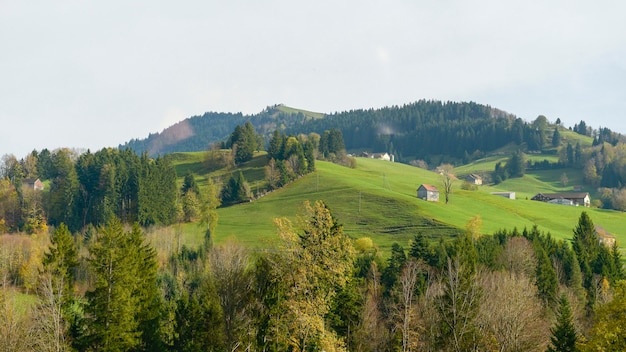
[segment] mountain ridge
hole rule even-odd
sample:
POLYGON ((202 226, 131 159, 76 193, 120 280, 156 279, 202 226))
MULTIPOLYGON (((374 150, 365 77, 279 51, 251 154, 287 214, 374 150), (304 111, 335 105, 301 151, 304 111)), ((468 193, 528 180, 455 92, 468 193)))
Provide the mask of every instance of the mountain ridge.
MULTIPOLYGON (((184 119, 158 133, 152 133, 142 139, 136 138, 118 146, 122 149, 129 148, 139 153, 146 152, 151 155, 208 150, 211 144, 224 141, 235 127, 248 121, 252 123, 258 133, 264 136, 266 141, 274 130, 278 129, 291 134, 295 134, 315 132, 321 134, 327 129, 337 128, 347 135, 346 148, 350 150, 371 148, 390 149, 389 140, 413 132, 421 126, 428 128, 445 121, 473 120, 478 121, 507 119, 509 124, 516 118, 513 114, 485 105, 472 102, 445 102, 434 100, 421 100, 400 106, 390 106, 374 109, 357 109, 329 114, 309 111, 280 104, 273 105, 256 114, 228 113, 209 112, 184 119), (363 133, 355 135, 359 129, 363 133)), ((406 154, 401 151, 385 150, 393 153, 406 154)))

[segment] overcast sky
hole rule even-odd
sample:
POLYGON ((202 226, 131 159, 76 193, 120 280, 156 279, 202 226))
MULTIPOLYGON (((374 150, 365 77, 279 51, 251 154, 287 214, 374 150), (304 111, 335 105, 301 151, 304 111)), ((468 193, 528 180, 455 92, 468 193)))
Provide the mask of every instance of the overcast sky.
POLYGON ((72 0, 40 1, 0 0, 0 155, 11 153, 21 158, 34 149, 69 147, 99 149, 149 135, 188 117, 209 111, 255 113, 276 103, 323 113, 410 103, 420 99, 471 101, 490 105, 531 121, 543 113, 551 122, 559 118, 569 127, 582 120, 594 128, 607 127, 626 135, 626 1, 421 1, 417 0, 353 1, 242 1, 94 1, 72 0))

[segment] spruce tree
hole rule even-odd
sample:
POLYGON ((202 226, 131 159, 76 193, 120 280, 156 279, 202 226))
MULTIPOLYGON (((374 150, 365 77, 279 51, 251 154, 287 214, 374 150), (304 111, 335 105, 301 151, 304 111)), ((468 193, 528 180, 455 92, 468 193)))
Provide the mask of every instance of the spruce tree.
POLYGON ((161 307, 163 303, 157 280, 158 265, 157 260, 157 252, 146 240, 144 234, 139 225, 135 223, 130 232, 126 236, 129 254, 132 258, 132 263, 133 277, 135 281, 133 285, 133 295, 137 300, 135 318, 138 323, 138 329, 141 333, 141 342, 139 348, 140 350, 151 351, 162 350, 160 331, 160 321, 161 307))
POLYGON ((577 333, 573 321, 573 317, 569 302, 564 294, 562 294, 559 301, 559 305, 557 313, 557 320, 555 326, 550 329, 552 336, 550 337, 551 345, 548 347, 547 352, 571 352, 576 351, 577 333))
POLYGON ((427 239, 420 231, 414 237, 411 243, 411 247, 409 251, 409 255, 417 260, 422 259, 425 263, 429 263, 431 259, 432 255, 432 251, 427 239))
POLYGON ((561 140, 561 136, 557 126, 555 129, 552 138, 552 146, 555 147, 556 147, 560 146, 561 140))
POLYGON ((136 317, 139 298, 133 295, 137 278, 132 256, 126 241, 122 225, 119 220, 114 219, 109 221, 106 227, 102 228, 90 250, 91 257, 89 262, 94 278, 94 289, 86 294, 88 303, 85 309, 87 314, 87 349, 91 349, 103 351, 124 351, 134 349, 140 345, 140 334, 136 317))
POLYGON ((157 285, 157 272, 156 251, 145 242, 141 229, 135 224, 130 232, 124 232, 123 226, 117 218, 113 218, 100 230, 90 251, 89 262, 95 282, 93 290, 87 293, 86 320, 86 338, 84 348, 105 351, 162 350, 159 333, 160 317, 160 292, 157 285))
POLYGON ((50 238, 50 243, 49 252, 45 253, 42 262, 44 268, 44 272, 51 273, 53 280, 57 283, 54 287, 58 287, 62 295, 63 307, 67 309, 73 300, 73 292, 72 287, 74 279, 74 269, 78 263, 78 253, 72 237, 67 226, 62 222, 50 238))
POLYGON ((537 259, 536 270, 536 284, 539 297, 543 300, 544 304, 549 307, 553 307, 553 305, 556 301, 556 297, 558 286, 558 278, 550 260, 545 250, 537 243, 535 243, 535 251, 537 259))

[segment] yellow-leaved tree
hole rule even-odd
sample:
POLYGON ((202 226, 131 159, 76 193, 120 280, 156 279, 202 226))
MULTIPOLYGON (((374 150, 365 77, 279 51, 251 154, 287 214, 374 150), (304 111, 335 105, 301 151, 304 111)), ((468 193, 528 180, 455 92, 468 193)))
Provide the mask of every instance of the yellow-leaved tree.
POLYGON ((298 229, 294 228, 292 222, 285 218, 275 220, 283 244, 281 260, 276 262, 274 266, 286 286, 285 299, 281 304, 283 308, 282 327, 284 332, 283 343, 294 351, 318 350, 333 351, 345 351, 345 344, 325 323, 324 318, 330 309, 330 304, 334 296, 349 281, 354 264, 355 252, 352 242, 343 232, 342 226, 338 224, 328 208, 321 200, 311 204, 305 201, 303 213, 298 216, 298 229))

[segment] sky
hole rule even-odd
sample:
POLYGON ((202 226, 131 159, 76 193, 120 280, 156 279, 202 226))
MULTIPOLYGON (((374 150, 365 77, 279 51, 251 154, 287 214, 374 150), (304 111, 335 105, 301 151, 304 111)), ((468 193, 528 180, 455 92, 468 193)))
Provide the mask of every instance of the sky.
POLYGON ((424 99, 447 101, 472 101, 498 108, 532 122, 539 114, 570 127, 582 120, 592 128, 606 127, 626 135, 626 1, 544 0, 540 1, 368 0, 162 1, 0 0, 0 155, 12 154, 20 158, 34 150, 64 147, 98 149, 117 146, 133 138, 144 138, 188 117, 209 111, 254 114, 275 103, 322 113, 400 105, 424 99))

